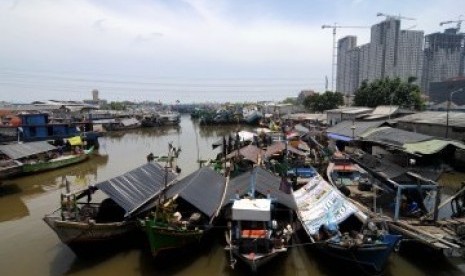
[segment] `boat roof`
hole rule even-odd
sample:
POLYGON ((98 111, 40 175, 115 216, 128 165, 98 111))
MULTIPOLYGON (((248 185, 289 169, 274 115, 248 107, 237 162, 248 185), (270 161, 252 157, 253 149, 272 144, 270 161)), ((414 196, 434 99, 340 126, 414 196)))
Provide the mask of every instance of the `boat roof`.
POLYGON ((210 167, 203 167, 185 177, 167 189, 166 194, 166 198, 171 198, 177 195, 185 200, 194 206, 207 216, 212 217, 216 212, 220 206, 226 183, 225 177, 219 174, 210 167))
POLYGON ((281 178, 275 175, 260 167, 257 167, 253 169, 238 176, 231 180, 226 190, 225 201, 221 204, 224 206, 231 202, 230 200, 234 198, 237 193, 239 196, 244 195, 249 191, 251 181, 252 173, 256 170, 255 185, 255 191, 263 195, 267 195, 270 194, 271 198, 276 200, 279 203, 293 210, 296 210, 296 204, 294 199, 292 195, 284 192, 280 190, 281 178))
POLYGON ((45 152, 51 151, 57 149, 56 147, 52 145, 45 141, 41 141, 37 142, 32 142, 17 144, 0 145, 0 152, 12 159, 18 159, 29 156, 45 152))
MULTIPOLYGON (((111 198, 126 211, 128 215, 132 214, 145 204, 161 193, 165 186, 165 177, 166 171, 165 167, 158 163, 154 162, 150 162, 143 165, 124 174, 108 180, 99 183, 94 186, 101 190, 111 198)), ((167 179, 167 183, 171 182, 178 176, 174 173, 168 172, 167 179)))
POLYGON ((318 174, 305 185, 296 191, 292 192, 298 207, 296 211, 302 226, 309 236, 318 232, 321 225, 332 223, 340 223, 346 219, 351 215, 355 213, 361 214, 361 211, 344 196, 341 193, 338 189, 327 182, 318 174))

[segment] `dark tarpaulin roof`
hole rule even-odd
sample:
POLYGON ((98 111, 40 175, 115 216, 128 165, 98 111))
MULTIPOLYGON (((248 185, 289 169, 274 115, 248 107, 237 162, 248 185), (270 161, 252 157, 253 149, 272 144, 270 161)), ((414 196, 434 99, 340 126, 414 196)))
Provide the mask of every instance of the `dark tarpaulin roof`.
MULTIPOLYGON (((127 214, 130 214, 155 197, 161 192, 165 185, 165 169, 161 164, 153 162, 154 163, 147 163, 120 176, 96 184, 96 187, 101 190, 111 198, 119 205, 126 210, 127 214)), ((167 183, 169 183, 175 179, 177 175, 171 172, 168 172, 167 183)))
POLYGON ((263 195, 267 195, 270 194, 271 198, 275 199, 279 203, 286 206, 291 209, 296 210, 297 207, 293 196, 284 192, 279 189, 280 188, 281 178, 276 176, 273 174, 260 167, 257 167, 252 170, 242 174, 239 176, 231 180, 227 188, 225 199, 222 206, 224 206, 231 202, 231 199, 235 198, 237 191, 239 194, 239 196, 246 194, 250 189, 251 180, 253 171, 256 171, 255 187, 256 193, 259 193, 263 195))
POLYGON ((405 168, 395 164, 387 160, 381 159, 377 159, 379 158, 367 153, 365 153, 359 156, 353 155, 350 157, 354 160, 364 168, 376 173, 388 179, 392 179, 400 176, 406 173, 408 170, 405 168))
POLYGON ((52 145, 45 141, 41 141, 37 142, 31 142, 19 144, 0 145, 0 151, 7 156, 12 159, 17 159, 45 152, 51 151, 57 149, 56 147, 52 145))
POLYGON ((166 198, 171 198, 177 194, 182 198, 194 206, 203 213, 210 217, 212 217, 220 206, 225 187, 226 178, 219 174, 209 167, 203 167, 180 180, 168 189, 166 193, 166 198))
POLYGON ((406 143, 415 143, 430 140, 434 138, 432 136, 426 135, 419 133, 407 131, 395 128, 387 127, 381 127, 374 130, 368 135, 363 139, 367 140, 380 143, 385 143, 399 146, 403 146, 406 143))

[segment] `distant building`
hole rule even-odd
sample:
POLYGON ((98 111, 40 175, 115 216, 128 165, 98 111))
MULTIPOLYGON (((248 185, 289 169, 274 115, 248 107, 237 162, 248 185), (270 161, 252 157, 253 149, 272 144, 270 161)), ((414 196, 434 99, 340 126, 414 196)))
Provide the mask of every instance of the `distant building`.
POLYGON ((97 89, 93 89, 92 92, 92 100, 83 100, 84 103, 89 105, 93 105, 99 107, 100 107, 107 104, 107 101, 103 99, 99 99, 99 92, 97 89))
POLYGON ((388 77, 393 78, 399 77, 402 81, 408 81, 410 77, 414 77, 419 83, 422 75, 423 54, 422 50, 424 33, 422 31, 400 30, 400 20, 393 18, 389 18, 372 26, 370 43, 356 47, 356 36, 349 36, 342 38, 338 41, 338 47, 336 87, 337 91, 341 92, 350 98, 364 80, 371 81, 388 77))
POLYGON ((459 32, 456 28, 445 29, 444 33, 435 33, 425 36, 424 62, 423 65, 423 77, 421 82, 422 90, 427 92, 425 93, 430 96, 430 86, 432 82, 440 82, 453 77, 459 76, 463 76, 464 72, 464 66, 465 54, 463 46, 464 44, 464 34, 459 32))
POLYGON ((297 103, 299 104, 303 104, 305 99, 306 98, 310 96, 316 95, 317 94, 314 90, 308 89, 310 90, 302 90, 299 94, 297 98, 297 103))
POLYGON ((437 104, 443 102, 448 101, 451 93, 460 89, 462 89, 462 91, 455 92, 452 98, 452 103, 459 105, 465 105, 465 77, 457 77, 455 78, 451 78, 447 80, 443 81, 433 82, 430 83, 429 94, 429 101, 437 104))
POLYGON ((358 64, 359 60, 358 53, 358 49, 356 48, 357 38, 354 36, 347 36, 338 40, 338 45, 337 68, 336 91, 344 94, 345 95, 350 95, 357 89, 358 85, 358 74, 354 74, 354 71, 358 71, 358 64))
POLYGON ((98 101, 99 99, 99 91, 97 89, 93 89, 95 90, 92 90, 92 97, 93 101, 98 101))

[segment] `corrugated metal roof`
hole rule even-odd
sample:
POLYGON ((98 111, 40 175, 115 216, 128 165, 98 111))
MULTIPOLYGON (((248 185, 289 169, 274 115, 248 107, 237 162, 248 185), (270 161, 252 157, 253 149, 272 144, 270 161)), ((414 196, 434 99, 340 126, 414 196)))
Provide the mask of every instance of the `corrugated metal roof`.
POLYGON ((359 137, 364 134, 364 133, 370 129, 376 128, 380 126, 386 122, 384 121, 355 121, 354 123, 351 121, 341 121, 341 122, 335 125, 335 126, 330 127, 325 131, 328 133, 332 133, 348 137, 352 137, 354 134, 354 137, 359 137), (354 131, 354 133, 352 133, 352 128, 353 124, 355 126, 354 131))
MULTIPOLYGON (((428 111, 409 115, 397 119, 395 120, 399 122, 412 123, 422 124, 441 125, 446 125, 447 119, 447 112, 443 111, 428 111)), ((465 112, 457 112, 449 111, 449 126, 465 127, 465 112)))
POLYGON ((432 139, 434 140, 430 140, 416 143, 408 143, 404 144, 404 147, 406 151, 411 153, 418 154, 434 154, 442 150, 449 145, 465 150, 465 145, 462 143, 451 141, 432 139))
MULTIPOLYGON (((165 180, 166 170, 161 164, 153 162, 154 163, 147 163, 120 176, 96 184, 96 187, 101 190, 111 198, 129 214, 133 212, 143 205, 159 195, 165 186, 165 180)), ((173 182, 177 175, 171 172, 168 172, 167 179, 167 183, 173 182)))
MULTIPOLYGON (((286 149, 286 145, 284 142, 278 141, 279 142, 274 142, 272 145, 268 146, 266 150, 265 155, 268 156, 284 151, 286 149)), ((287 148, 288 151, 296 154, 299 155, 305 156, 307 154, 306 153, 297 149, 290 145, 288 145, 287 148)))
POLYGON ((393 145, 402 146, 406 143, 414 143, 433 139, 434 137, 418 133, 411 132, 395 128, 387 127, 380 127, 370 131, 371 132, 363 136, 364 140, 373 141, 373 142, 389 144, 393 145))
POLYGON ((279 191, 281 180, 281 178, 276 176, 275 175, 260 167, 257 167, 252 170, 248 172, 244 173, 237 177, 231 180, 227 188, 225 199, 222 206, 224 206, 231 202, 232 199, 235 198, 236 192, 240 196, 244 195, 249 191, 253 172, 255 170, 256 171, 255 184, 255 191, 265 196, 270 194, 271 198, 276 199, 277 202, 294 210, 296 210, 296 204, 292 194, 288 194, 280 190, 279 191))
POLYGON ((372 108, 360 107, 349 107, 345 108, 341 108, 337 109, 327 110, 326 113, 334 113, 351 114, 356 114, 367 113, 373 110, 372 108))
POLYGON ((180 180, 168 189, 166 193, 166 198, 171 198, 177 194, 182 198, 194 206, 209 217, 212 217, 220 206, 225 186, 225 177, 219 174, 209 167, 203 167, 180 180))
POLYGON ((40 153, 51 151, 57 149, 56 147, 52 145, 45 141, 41 141, 37 142, 31 142, 19 144, 0 145, 0 151, 7 156, 12 159, 18 159, 40 153))
POLYGON ((262 156, 264 152, 263 150, 253 145, 248 145, 238 150, 234 150, 225 157, 228 159, 232 158, 237 155, 243 156, 246 159, 251 161, 255 163, 258 163, 258 158, 262 156))

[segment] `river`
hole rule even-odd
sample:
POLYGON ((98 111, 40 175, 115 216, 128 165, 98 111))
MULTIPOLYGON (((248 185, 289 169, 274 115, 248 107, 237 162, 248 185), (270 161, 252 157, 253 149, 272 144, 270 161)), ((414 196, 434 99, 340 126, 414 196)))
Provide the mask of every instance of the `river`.
MULTIPOLYGON (((138 129, 123 133, 112 133, 100 139, 101 147, 91 159, 83 163, 57 170, 5 181, 0 189, 0 275, 7 275, 202 275, 243 275, 248 271, 240 266, 236 266, 236 270, 231 271, 221 243, 216 239, 196 251, 185 253, 167 265, 162 265, 151 257, 147 250, 142 250, 137 246, 119 248, 88 258, 78 258, 66 245, 62 244, 55 234, 41 219, 44 215, 58 208, 60 194, 64 188, 63 177, 67 178, 72 184, 72 189, 78 189, 122 174, 146 162, 146 155, 151 152, 157 155, 166 155, 169 141, 182 149, 178 162, 181 169, 181 177, 198 169, 197 159, 215 158, 220 149, 213 150, 211 144, 230 132, 236 130, 238 126, 216 127, 200 127, 187 116, 182 116, 180 127, 170 127, 147 129, 138 129)), ((463 275, 465 271, 465 260, 460 258, 442 258, 414 249, 392 253, 385 275, 463 275)), ((361 275, 361 271, 351 273, 344 267, 313 252, 303 246, 290 249, 287 255, 268 265, 258 272, 264 275, 361 275)))

